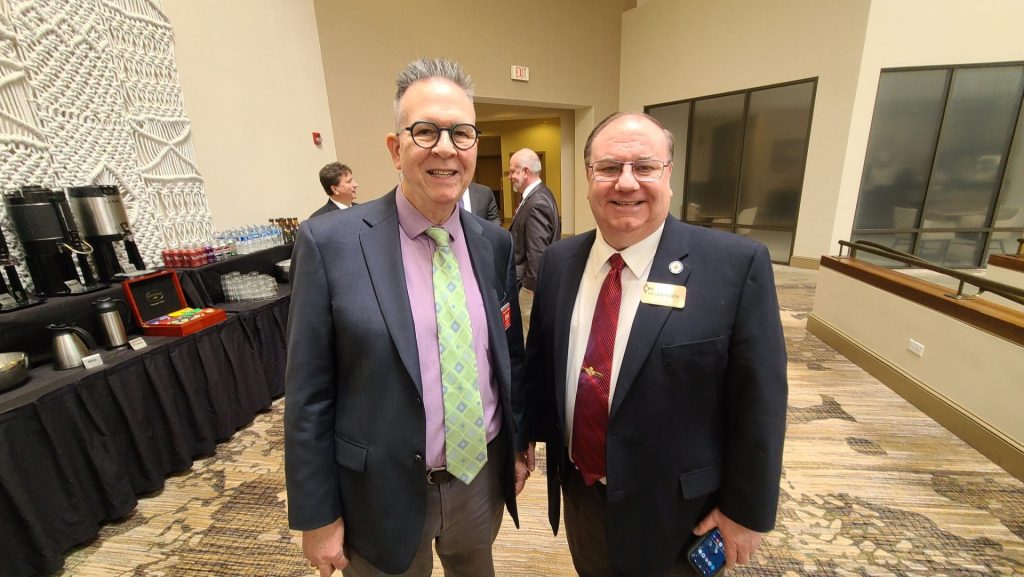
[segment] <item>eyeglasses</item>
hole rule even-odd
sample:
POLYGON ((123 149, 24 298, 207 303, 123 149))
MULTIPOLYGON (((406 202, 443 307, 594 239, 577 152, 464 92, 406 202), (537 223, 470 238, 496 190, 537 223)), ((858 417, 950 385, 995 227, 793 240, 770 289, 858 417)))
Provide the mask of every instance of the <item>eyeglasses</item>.
POLYGON ((447 131, 454 147, 460 150, 468 150, 475 145, 481 132, 473 124, 456 124, 448 128, 442 128, 432 122, 426 121, 418 121, 403 129, 409 132, 415 144, 421 148, 432 149, 439 141, 441 132, 447 131))
POLYGON ((633 177, 638 181, 645 182, 660 180, 666 166, 672 165, 672 161, 666 162, 652 159, 627 162, 622 162, 611 160, 604 160, 595 162, 586 167, 593 171, 594 180, 607 182, 616 181, 622 174, 625 165, 630 165, 633 177))

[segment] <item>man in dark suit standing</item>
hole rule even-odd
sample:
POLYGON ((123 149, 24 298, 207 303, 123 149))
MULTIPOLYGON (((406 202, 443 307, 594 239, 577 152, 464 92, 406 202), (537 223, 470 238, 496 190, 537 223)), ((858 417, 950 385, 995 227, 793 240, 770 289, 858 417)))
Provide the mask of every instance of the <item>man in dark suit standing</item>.
POLYGON ((427 576, 431 573, 433 545, 448 575, 494 576, 491 548, 506 506, 517 524, 515 497, 529 471, 515 463, 511 387, 520 380, 523 366, 523 338, 518 316, 511 238, 508 232, 456 207, 475 170, 477 138, 471 81, 457 64, 440 59, 414 61, 397 77, 395 132, 385 139, 401 183, 382 198, 305 222, 300 228, 293 259, 294 280, 290 313, 285 422, 285 455, 290 527, 302 531, 304 557, 325 577, 340 568, 347 577, 385 575, 427 576))
POLYGON ((764 245, 739 236, 685 224, 669 216, 673 136, 652 118, 638 113, 619 113, 599 123, 585 145, 590 205, 599 229, 555 244, 546 251, 540 271, 527 344, 527 375, 523 396, 517 396, 518 447, 532 466, 534 441, 547 442, 549 518, 557 533, 560 492, 565 496, 566 535, 576 568, 581 576, 638 576, 693 575, 684 554, 697 535, 718 527, 724 537, 728 564, 747 563, 765 533, 775 526, 787 403, 786 355, 769 255, 764 245))
POLYGON ((464 193, 460 202, 460 207, 501 227, 501 216, 492 190, 485 186, 475 183, 470 183, 468 188, 464 193))
POLYGON ((532 149, 524 148, 513 154, 510 160, 509 177, 514 191, 522 195, 522 199, 514 214, 510 227, 515 248, 516 274, 521 287, 534 292, 536 285, 536 278, 542 254, 547 247, 560 238, 561 229, 556 202, 552 193, 540 178, 541 164, 539 157, 532 149))
POLYGON ((319 173, 319 180, 325 192, 329 197, 326 204, 311 214, 310 218, 334 211, 346 209, 355 204, 354 200, 356 196, 358 185, 350 168, 346 165, 335 161, 324 166, 319 173))

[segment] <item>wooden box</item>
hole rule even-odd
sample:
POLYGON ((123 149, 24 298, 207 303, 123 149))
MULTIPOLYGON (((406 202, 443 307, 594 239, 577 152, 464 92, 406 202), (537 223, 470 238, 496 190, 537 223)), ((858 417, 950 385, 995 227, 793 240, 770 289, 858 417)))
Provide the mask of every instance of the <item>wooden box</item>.
POLYGON ((137 324, 143 328, 143 334, 149 336, 185 336, 226 320, 226 314, 223 310, 214 308, 192 309, 187 306, 177 275, 171 270, 165 270, 152 274, 125 280, 122 284, 126 299, 133 312, 137 324))

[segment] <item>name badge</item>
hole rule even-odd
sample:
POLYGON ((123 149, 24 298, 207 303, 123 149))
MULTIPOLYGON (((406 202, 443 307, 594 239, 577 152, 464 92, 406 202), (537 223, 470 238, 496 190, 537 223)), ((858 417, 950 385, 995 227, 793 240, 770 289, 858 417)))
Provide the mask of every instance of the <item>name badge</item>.
POLYGON ((668 306, 674 308, 680 309, 684 307, 686 298, 686 286, 681 286, 661 283, 645 282, 640 302, 657 306, 668 306))
POLYGON ((501 312, 504 329, 507 330, 511 327, 511 314, 510 303, 505 303, 501 308, 501 312))

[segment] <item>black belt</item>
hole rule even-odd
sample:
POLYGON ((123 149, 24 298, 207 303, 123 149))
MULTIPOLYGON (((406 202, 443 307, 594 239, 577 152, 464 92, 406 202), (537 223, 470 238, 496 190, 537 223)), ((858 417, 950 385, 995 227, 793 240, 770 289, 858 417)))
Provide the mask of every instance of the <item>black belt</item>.
MULTIPOLYGON (((447 483, 456 478, 455 476, 448 471, 443 467, 442 467, 426 471, 426 479, 428 484, 433 485, 438 485, 447 483)), ((487 446, 489 455, 493 445, 501 439, 503 439, 503 430, 498 433, 495 438, 488 442, 487 446)))
POLYGON ((446 483, 456 478, 448 470, 444 468, 430 469, 426 473, 426 479, 428 484, 433 485, 437 485, 446 483))

